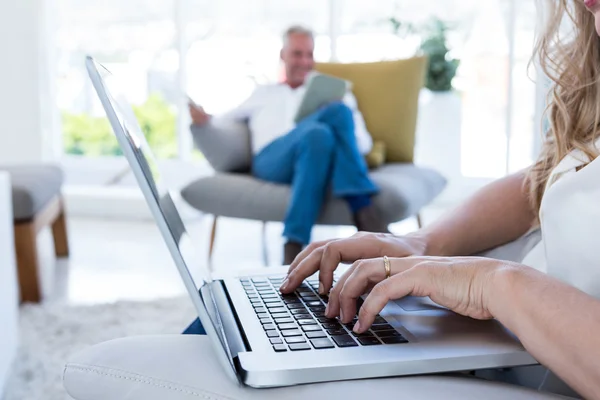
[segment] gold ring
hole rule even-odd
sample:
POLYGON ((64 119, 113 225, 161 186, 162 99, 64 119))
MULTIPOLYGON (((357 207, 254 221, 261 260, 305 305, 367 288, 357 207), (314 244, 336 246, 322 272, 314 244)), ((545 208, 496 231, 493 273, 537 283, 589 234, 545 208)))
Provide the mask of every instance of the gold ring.
POLYGON ((391 268, 389 258, 386 256, 383 257, 383 258, 386 275, 386 279, 390 278, 391 274, 391 268))

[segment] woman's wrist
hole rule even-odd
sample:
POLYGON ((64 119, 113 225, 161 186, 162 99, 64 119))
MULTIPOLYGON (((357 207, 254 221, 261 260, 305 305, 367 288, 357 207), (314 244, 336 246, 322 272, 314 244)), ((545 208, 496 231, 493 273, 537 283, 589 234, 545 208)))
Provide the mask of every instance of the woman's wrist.
POLYGON ((435 257, 450 256, 447 254, 445 254, 444 247, 442 242, 434 232, 423 229, 419 230, 406 236, 415 242, 415 246, 419 246, 421 250, 421 256, 427 256, 435 257))
MULTIPOLYGON (((519 313, 519 295, 523 289, 525 290, 523 282, 527 279, 529 268, 521 265, 499 261, 500 265, 492 274, 488 282, 488 287, 484 290, 485 300, 485 307, 490 314, 504 325, 512 331, 515 327, 514 322, 519 313)), ((516 335, 518 333, 513 331, 516 335)))

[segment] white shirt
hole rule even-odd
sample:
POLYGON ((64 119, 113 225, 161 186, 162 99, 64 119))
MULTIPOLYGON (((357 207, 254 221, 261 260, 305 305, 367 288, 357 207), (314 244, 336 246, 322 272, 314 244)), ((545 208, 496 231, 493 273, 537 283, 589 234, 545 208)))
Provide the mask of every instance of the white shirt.
MULTIPOLYGON (((591 162, 583 152, 576 150, 567 156, 552 172, 545 190, 540 211, 540 220, 543 239, 524 259, 523 263, 559 279, 595 297, 600 299, 600 157, 591 162), (587 164, 583 169, 577 169, 587 164)), ((600 140, 596 144, 600 149, 600 140)))
MULTIPOLYGON (((305 84, 293 90, 288 84, 280 83, 259 86, 246 101, 239 106, 219 118, 229 120, 248 120, 252 138, 252 145, 253 153, 257 154, 265 147, 276 139, 286 134, 295 127, 294 117, 306 90, 305 84)), ((348 92, 343 101, 354 113, 355 133, 359 150, 363 155, 369 153, 372 147, 372 139, 368 132, 362 115, 358 109, 356 100, 352 93, 348 92)))

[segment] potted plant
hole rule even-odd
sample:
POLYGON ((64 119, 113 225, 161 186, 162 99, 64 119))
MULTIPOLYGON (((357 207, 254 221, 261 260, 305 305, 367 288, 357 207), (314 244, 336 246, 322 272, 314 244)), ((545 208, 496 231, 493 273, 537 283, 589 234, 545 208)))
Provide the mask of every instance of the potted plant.
POLYGON ((448 23, 436 18, 424 27, 422 31, 425 37, 420 46, 420 51, 424 54, 428 56, 429 60, 425 86, 430 90, 434 92, 447 92, 453 89, 452 82, 456 74, 460 61, 449 57, 449 49, 447 45, 447 33, 449 29, 448 23))

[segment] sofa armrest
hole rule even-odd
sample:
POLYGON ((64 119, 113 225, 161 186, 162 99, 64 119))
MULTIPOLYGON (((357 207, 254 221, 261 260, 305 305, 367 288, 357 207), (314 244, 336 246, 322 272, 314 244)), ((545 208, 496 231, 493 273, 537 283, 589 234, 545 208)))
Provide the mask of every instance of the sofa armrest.
POLYGON ((192 125, 190 129, 195 145, 203 154, 214 169, 220 172, 246 172, 250 170, 252 162, 252 154, 250 140, 250 134, 247 123, 222 123, 218 124, 212 123, 206 126, 192 125))

